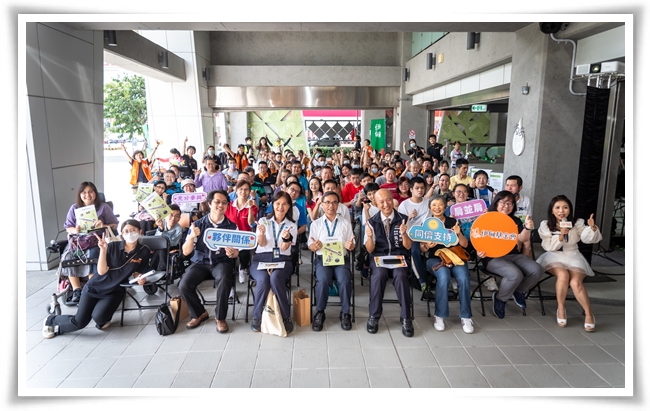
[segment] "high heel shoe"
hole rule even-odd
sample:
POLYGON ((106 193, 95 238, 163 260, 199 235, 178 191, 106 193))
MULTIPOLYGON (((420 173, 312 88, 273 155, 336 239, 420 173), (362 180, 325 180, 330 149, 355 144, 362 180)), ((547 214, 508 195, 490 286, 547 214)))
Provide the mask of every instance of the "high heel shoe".
MULTIPOLYGON (((567 323, 567 319, 566 318, 564 319, 559 318, 559 310, 557 310, 556 313, 556 319, 558 326, 562 327, 562 328, 566 327, 567 323)), ((565 311, 566 313, 566 310, 565 311)), ((586 328, 586 325, 585 326, 586 328)))
POLYGON ((584 327, 585 331, 587 332, 591 332, 595 331, 595 325, 596 319, 595 321, 595 316, 593 316, 593 322, 592 324, 588 323, 585 320, 584 327))

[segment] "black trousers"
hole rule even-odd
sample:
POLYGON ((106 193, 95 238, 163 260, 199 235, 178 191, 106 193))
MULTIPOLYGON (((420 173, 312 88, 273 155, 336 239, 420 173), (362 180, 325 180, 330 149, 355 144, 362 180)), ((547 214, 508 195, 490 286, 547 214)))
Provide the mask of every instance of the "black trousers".
POLYGON ((392 269, 377 267, 374 260, 371 255, 370 262, 370 292, 369 315, 376 318, 380 317, 383 311, 383 300, 387 282, 392 271, 392 281, 401 309, 400 314, 403 319, 410 319, 410 307, 412 303, 410 292, 409 267, 404 267, 392 269))
POLYGON ((90 323, 91 319, 101 326, 108 323, 124 298, 124 292, 117 292, 102 297, 92 296, 83 288, 81 297, 77 307, 77 313, 74 315, 62 315, 50 317, 46 325, 59 327, 55 332, 59 334, 73 332, 84 328, 90 323))
POLYGON ((205 310, 197 293, 197 288, 204 280, 216 280, 217 300, 217 305, 215 309, 215 315, 217 320, 225 320, 227 316, 228 306, 228 297, 234 281, 233 271, 234 267, 234 259, 229 259, 212 266, 200 264, 192 264, 186 271, 178 285, 178 290, 183 299, 187 302, 188 308, 191 318, 198 318, 205 310))

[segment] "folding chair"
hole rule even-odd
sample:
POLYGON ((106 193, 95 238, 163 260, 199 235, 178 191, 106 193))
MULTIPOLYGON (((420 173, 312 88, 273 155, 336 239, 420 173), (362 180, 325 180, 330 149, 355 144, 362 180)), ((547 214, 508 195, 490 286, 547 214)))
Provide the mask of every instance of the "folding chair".
MULTIPOLYGON (((351 315, 352 322, 355 322, 355 300, 354 277, 354 250, 352 251, 347 251, 348 257, 350 261, 351 281, 351 292, 351 302, 350 307, 352 312, 351 315)), ((311 303, 310 308, 310 318, 313 318, 313 307, 316 307, 315 289, 317 281, 314 263, 315 253, 312 252, 311 259, 312 268, 311 270, 310 299, 311 303)), ((332 302, 328 300, 328 306, 342 306, 341 302, 332 302)), ((336 283, 336 279, 332 280, 336 283)))

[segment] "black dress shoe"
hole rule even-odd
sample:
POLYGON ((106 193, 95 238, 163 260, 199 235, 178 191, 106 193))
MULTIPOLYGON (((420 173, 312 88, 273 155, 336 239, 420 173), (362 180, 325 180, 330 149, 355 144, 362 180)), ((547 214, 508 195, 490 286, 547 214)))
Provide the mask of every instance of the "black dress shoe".
POLYGON ((293 320, 292 322, 291 318, 288 318, 283 321, 286 333, 289 334, 293 331, 294 327, 293 320))
POLYGON ((341 313, 340 316, 341 324, 341 328, 344 330, 350 330, 352 327, 350 314, 345 314, 341 313))
POLYGON ((73 303, 79 303, 82 289, 80 288, 73 290, 73 293, 71 301, 73 303))
POLYGON ((378 331, 378 324, 379 318, 377 318, 370 316, 367 323, 367 331, 372 334, 376 334, 378 331))
POLYGON ((317 312, 314 317, 313 321, 312 326, 313 331, 319 332, 323 329, 323 325, 326 317, 324 312, 317 312))
POLYGON ((261 320, 257 319, 253 319, 251 323, 251 330, 255 332, 261 332, 261 320))
POLYGON ((414 333, 414 327, 413 329, 412 319, 405 319, 407 320, 402 320, 402 332, 404 336, 409 337, 413 337, 414 333))

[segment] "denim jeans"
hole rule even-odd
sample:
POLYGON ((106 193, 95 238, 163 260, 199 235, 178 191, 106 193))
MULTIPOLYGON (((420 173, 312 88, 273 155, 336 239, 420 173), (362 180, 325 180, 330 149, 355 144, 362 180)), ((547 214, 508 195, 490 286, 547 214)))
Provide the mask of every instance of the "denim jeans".
POLYGON ((455 265, 450 268, 443 265, 434 271, 433 268, 440 264, 441 259, 437 257, 427 259, 426 264, 429 271, 435 275, 437 279, 435 295, 435 315, 441 318, 445 318, 449 317, 448 291, 450 279, 452 275, 457 280, 458 286, 458 295, 460 303, 460 318, 471 318, 471 295, 469 271, 466 263, 458 266, 455 265))

